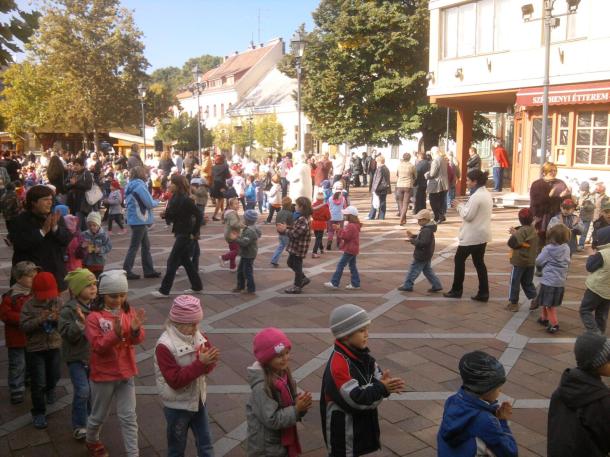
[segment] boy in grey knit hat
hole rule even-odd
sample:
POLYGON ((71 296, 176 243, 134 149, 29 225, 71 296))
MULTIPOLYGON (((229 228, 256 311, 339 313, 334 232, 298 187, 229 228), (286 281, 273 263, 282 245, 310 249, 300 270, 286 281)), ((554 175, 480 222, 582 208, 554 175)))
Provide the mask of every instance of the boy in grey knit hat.
POLYGON ((364 309, 352 304, 346 304, 333 309, 330 318, 330 329, 336 339, 333 352, 324 371, 320 400, 320 404, 324 437, 330 457, 336 457, 349 455, 358 456, 368 454, 381 449, 380 432, 377 409, 382 400, 392 393, 403 391, 405 384, 403 379, 391 377, 388 369, 382 372, 367 348, 370 318, 364 309))

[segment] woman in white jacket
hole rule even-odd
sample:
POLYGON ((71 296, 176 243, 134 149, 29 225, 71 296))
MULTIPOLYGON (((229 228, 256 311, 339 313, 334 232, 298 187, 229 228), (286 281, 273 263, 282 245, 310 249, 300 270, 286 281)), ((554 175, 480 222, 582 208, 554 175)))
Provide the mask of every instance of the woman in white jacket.
POLYGON ((470 170, 467 175, 467 185, 470 190, 470 197, 465 204, 453 200, 452 205, 457 211, 463 222, 458 235, 458 246, 454 259, 454 278, 452 287, 444 296, 450 298, 461 298, 463 290, 463 285, 465 274, 465 260, 472 255, 472 260, 477 272, 479 283, 479 288, 477 294, 471 297, 475 301, 488 302, 489 296, 488 274, 484 261, 484 256, 487 243, 492 240, 491 231, 491 222, 493 203, 491 195, 485 187, 489 173, 478 170, 470 170))

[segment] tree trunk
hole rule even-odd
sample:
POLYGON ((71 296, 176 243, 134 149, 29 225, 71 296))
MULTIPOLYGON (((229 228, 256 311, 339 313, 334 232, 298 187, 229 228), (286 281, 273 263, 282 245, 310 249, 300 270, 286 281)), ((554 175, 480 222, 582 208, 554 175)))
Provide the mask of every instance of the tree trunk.
POLYGON ((439 136, 433 132, 425 130, 422 130, 422 136, 419 141, 418 148, 419 151, 428 151, 434 146, 438 145, 439 136))
POLYGON ((95 129, 94 127, 93 132, 94 150, 97 153, 99 150, 99 133, 96 127, 95 129))

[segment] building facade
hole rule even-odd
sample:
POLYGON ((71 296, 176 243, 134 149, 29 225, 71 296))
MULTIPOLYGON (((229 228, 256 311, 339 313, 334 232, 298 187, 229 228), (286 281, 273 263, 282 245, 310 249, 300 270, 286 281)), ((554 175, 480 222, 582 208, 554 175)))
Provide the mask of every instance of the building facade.
MULTIPOLYGON (((466 160, 471 138, 473 115, 475 111, 507 113, 507 129, 501 136, 510 136, 512 151, 512 189, 518 193, 528 193, 529 185, 540 176, 541 151, 542 101, 545 47, 542 21, 537 20, 542 14, 544 0, 480 0, 476 1, 430 0, 430 50, 428 94, 432 102, 455 109, 457 113, 457 155, 460 160, 466 160), (533 13, 527 22, 522 14, 522 6, 528 3, 533 6, 533 13)), ((553 14, 558 16, 558 25, 551 30, 549 118, 548 124, 550 131, 546 159, 558 164, 560 177, 574 181, 595 178, 610 184, 610 62, 604 55, 610 44, 610 29, 607 25, 610 3, 606 0, 582 0, 574 14, 568 14, 569 1, 555 0, 553 14)))

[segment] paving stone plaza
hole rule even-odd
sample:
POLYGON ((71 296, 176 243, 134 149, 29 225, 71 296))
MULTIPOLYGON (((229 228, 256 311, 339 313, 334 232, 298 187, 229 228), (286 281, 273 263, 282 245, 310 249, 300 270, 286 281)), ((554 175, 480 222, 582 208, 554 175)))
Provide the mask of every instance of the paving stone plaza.
MULTIPOLYGON (((293 272, 285 266, 285 253, 277 270, 268 263, 278 239, 273 225, 259 225, 263 233, 255 266, 256 296, 244 296, 229 292, 235 285, 235 274, 219 266, 217 257, 227 249, 219 221, 204 226, 200 243, 204 317, 203 328, 221 352, 221 362, 208 379, 208 405, 216 456, 245 456, 245 404, 249 391, 245 369, 254 361, 251 349, 252 337, 261 328, 273 325, 284 330, 293 341, 292 368, 299 387, 319 396, 323 368, 331 352, 332 337, 327 327, 330 310, 341 304, 352 303, 364 307, 372 317, 370 347, 381 366, 406 379, 407 391, 382 403, 380 413, 383 450, 375 455, 424 457, 436 455, 436 435, 442 415, 444 400, 460 386, 458 362, 463 353, 479 348, 499 358, 509 375, 503 390, 504 398, 513 402, 514 412, 511 425, 520 449, 520 456, 546 456, 546 426, 549 397, 557 385, 562 371, 575 363, 572 351, 574 338, 583 331, 577 310, 584 290, 586 251, 573 256, 563 307, 559 308, 560 332, 550 336, 536 322, 537 312, 529 313, 529 302, 521 295, 521 310, 515 314, 505 310, 511 266, 508 259, 507 228, 518 223, 515 209, 495 208, 493 216, 494 242, 487 246, 486 261, 489 272, 491 298, 487 304, 469 300, 476 292, 477 276, 469 260, 463 298, 456 300, 425 292, 430 287, 421 275, 413 293, 397 292, 411 261, 412 246, 405 241, 405 229, 418 230, 413 218, 405 228, 399 226, 391 203, 387 221, 364 221, 358 265, 363 287, 355 291, 344 290, 350 274, 346 268, 340 289, 329 291, 322 284, 329 280, 340 254, 335 250, 325 253, 320 259, 305 259, 306 274, 312 280, 301 295, 286 295, 282 291, 292 283, 293 272)), ((49 408, 49 429, 36 431, 31 424, 29 393, 25 404, 10 406, 7 384, 7 355, 4 345, 4 329, 0 329, 0 456, 84 456, 84 444, 73 439, 70 424, 71 385, 64 365, 56 403, 49 408)), ((141 456, 166 456, 165 422, 161 402, 156 393, 153 363, 154 344, 163 330, 172 299, 154 299, 149 294, 159 287, 159 280, 145 279, 130 282, 130 304, 146 309, 146 340, 137 350, 139 373, 137 380, 137 408, 141 456)), ((447 291, 451 285, 456 236, 460 223, 454 211, 450 209, 447 222, 438 227, 433 265, 447 291)), ((317 401, 299 428, 304 457, 325 456, 317 401)), ((174 239, 170 231, 159 218, 150 231, 156 270, 163 271, 174 239)), ((102 432, 102 440, 113 457, 124 453, 117 417, 112 413, 102 432)), ((129 233, 112 237, 113 249, 106 269, 121 267, 129 239, 129 233)), ((0 250, 0 279, 4 289, 8 283, 11 251, 5 247, 0 250)), ((364 217, 369 208, 368 195, 363 189, 352 190, 352 201, 364 217)), ((175 295, 190 286, 182 269, 172 291, 175 295)), ((196 455, 191 437, 186 455, 196 455)), ((139 255, 134 272, 141 274, 139 255)))

